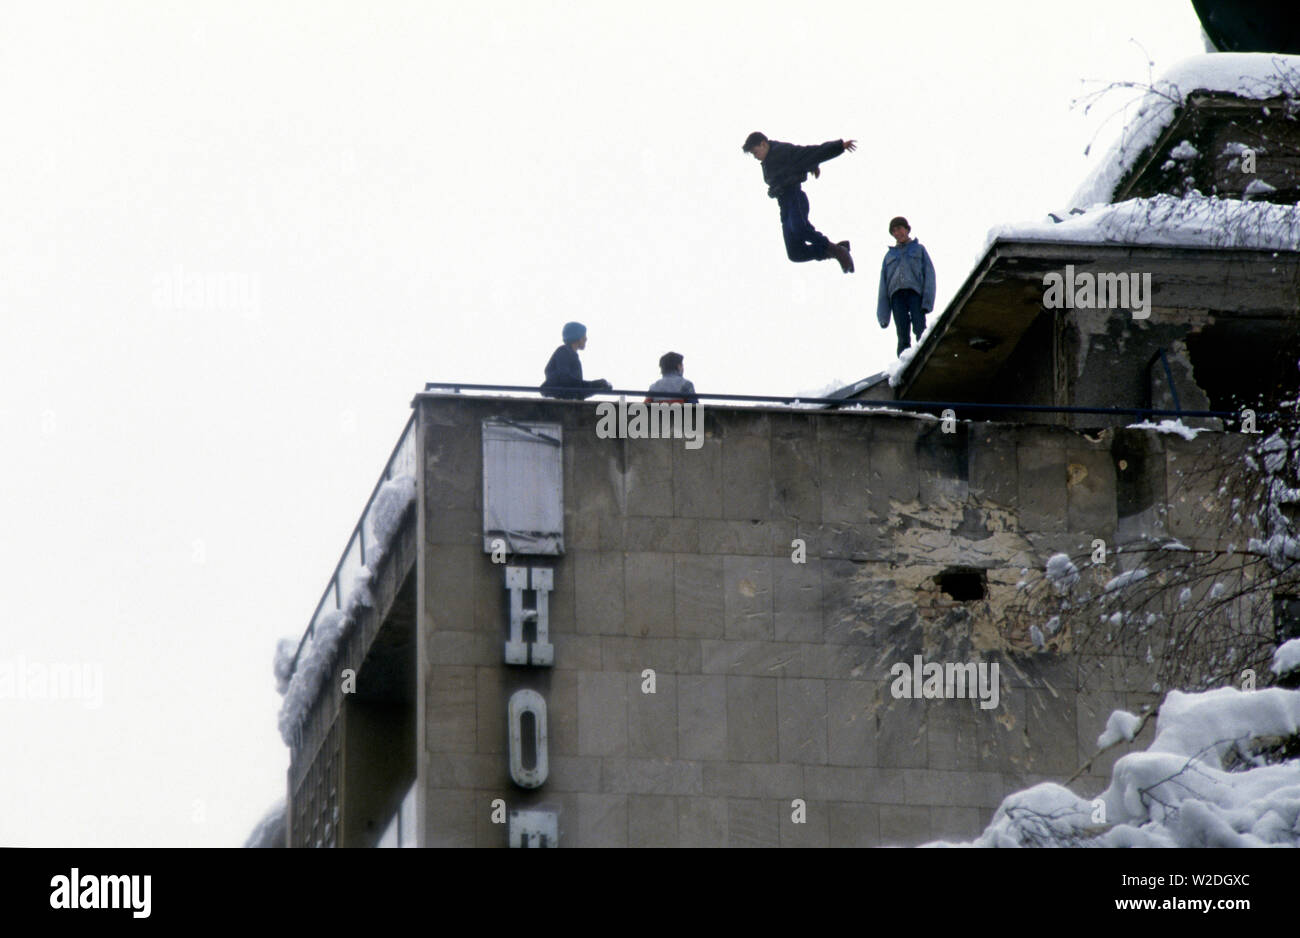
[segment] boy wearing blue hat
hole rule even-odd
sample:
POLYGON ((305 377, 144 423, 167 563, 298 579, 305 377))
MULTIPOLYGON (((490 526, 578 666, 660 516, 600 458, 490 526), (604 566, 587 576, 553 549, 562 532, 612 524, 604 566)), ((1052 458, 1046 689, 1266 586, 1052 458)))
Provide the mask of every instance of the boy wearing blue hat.
POLYGON ((567 322, 562 331, 563 344, 554 351, 545 368, 545 380, 540 389, 544 396, 557 398, 582 400, 599 390, 609 390, 613 386, 605 379, 584 380, 578 351, 586 348, 586 327, 578 322, 567 322))

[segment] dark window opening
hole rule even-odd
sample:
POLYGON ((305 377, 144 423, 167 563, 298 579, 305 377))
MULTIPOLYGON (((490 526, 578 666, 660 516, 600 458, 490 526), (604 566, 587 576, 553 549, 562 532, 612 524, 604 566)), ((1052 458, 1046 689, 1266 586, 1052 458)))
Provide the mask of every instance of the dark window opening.
POLYGON ((1217 323, 1187 336, 1186 343, 1196 384, 1204 390, 1213 410, 1238 411, 1244 408, 1259 410, 1277 408, 1282 401, 1293 398, 1297 383, 1296 361, 1300 354, 1300 338, 1290 320, 1259 319, 1244 323, 1217 323), (1249 362, 1251 367, 1243 368, 1241 362, 1249 362))
POLYGON ((951 568, 935 576, 941 591, 954 600, 962 602, 975 601, 985 599, 987 594, 987 578, 986 571, 976 568, 951 568))
POLYGON ((1294 596, 1275 594, 1273 601, 1275 640, 1278 645, 1294 638, 1300 638, 1300 596, 1294 596))

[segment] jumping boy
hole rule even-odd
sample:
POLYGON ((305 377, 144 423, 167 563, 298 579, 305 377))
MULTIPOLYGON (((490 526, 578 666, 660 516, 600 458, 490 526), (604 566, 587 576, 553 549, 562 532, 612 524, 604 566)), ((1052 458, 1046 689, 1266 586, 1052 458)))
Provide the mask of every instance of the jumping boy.
POLYGON ((820 163, 857 148, 855 140, 832 140, 817 146, 800 146, 769 139, 759 131, 749 134, 742 149, 761 163, 764 181, 768 184, 769 197, 777 199, 787 253, 790 260, 796 262, 836 258, 845 274, 855 270, 847 241, 833 243, 813 227, 808 218, 809 202, 801 187, 810 171, 817 178, 820 174, 820 163))

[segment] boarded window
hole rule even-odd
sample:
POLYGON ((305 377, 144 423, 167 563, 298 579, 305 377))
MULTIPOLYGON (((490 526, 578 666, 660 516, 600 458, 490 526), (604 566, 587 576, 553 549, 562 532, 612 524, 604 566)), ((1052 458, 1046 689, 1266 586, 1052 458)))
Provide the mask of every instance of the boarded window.
POLYGON ((555 555, 563 553, 563 495, 562 428, 559 424, 518 422, 490 419, 482 424, 484 480, 483 518, 484 522, 484 551, 491 553, 494 548, 493 542, 501 539, 510 554, 555 555))

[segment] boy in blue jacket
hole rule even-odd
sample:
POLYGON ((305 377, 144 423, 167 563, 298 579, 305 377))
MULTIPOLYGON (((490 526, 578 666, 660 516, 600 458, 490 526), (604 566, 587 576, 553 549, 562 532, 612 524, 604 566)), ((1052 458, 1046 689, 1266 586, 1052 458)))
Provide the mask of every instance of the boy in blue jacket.
POLYGON ((898 216, 889 221, 889 230, 897 243, 888 249, 882 264, 878 300, 877 316, 881 327, 887 328, 892 312, 898 336, 897 354, 901 355, 910 345, 909 324, 918 341, 925 329, 925 315, 933 310, 935 299, 935 270, 927 251, 917 240, 910 237, 910 226, 904 217, 898 216))
POLYGON ((761 162, 764 181, 768 184, 768 195, 778 201, 784 239, 789 260, 796 262, 836 258, 845 274, 855 270, 847 241, 833 243, 814 228, 808 218, 809 202, 801 187, 809 172, 819 179, 820 163, 857 148, 854 140, 832 140, 817 146, 800 146, 769 139, 757 130, 748 136, 742 150, 761 162))

